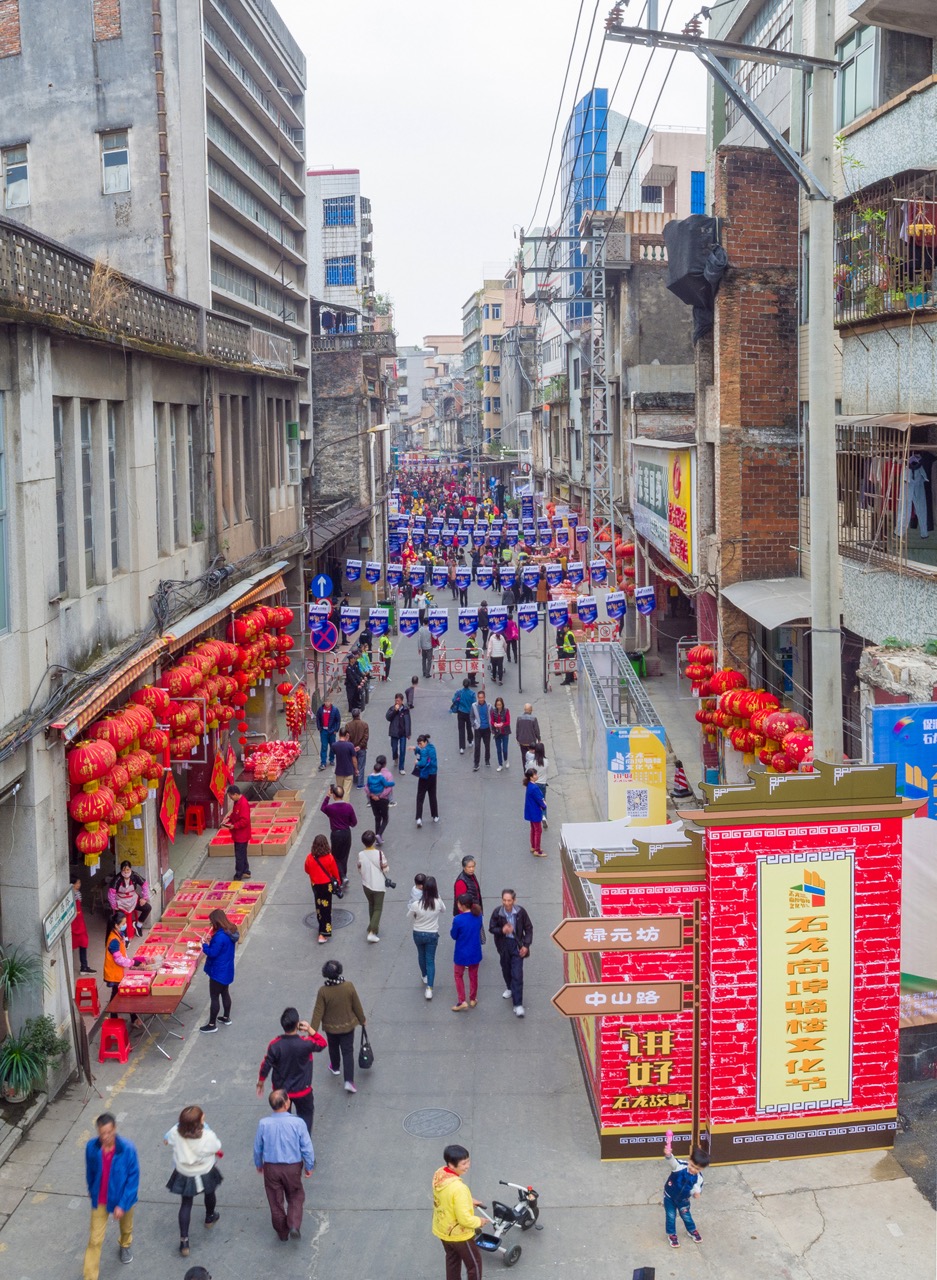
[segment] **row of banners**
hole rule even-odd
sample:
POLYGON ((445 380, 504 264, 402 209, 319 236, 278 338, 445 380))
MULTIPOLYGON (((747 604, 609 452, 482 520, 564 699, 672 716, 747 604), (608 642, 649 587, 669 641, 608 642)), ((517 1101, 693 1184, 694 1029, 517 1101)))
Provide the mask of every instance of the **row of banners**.
POLYGON ((464 526, 453 517, 446 524, 441 517, 435 517, 430 521, 424 516, 413 517, 412 523, 405 517, 390 517, 389 538, 391 553, 401 550, 408 540, 416 547, 426 546, 461 547, 483 543, 513 547, 522 541, 529 545, 548 545, 554 542, 560 547, 568 547, 574 542, 581 545, 589 541, 590 533, 587 526, 579 525, 577 516, 571 514, 564 517, 523 519, 501 517, 464 526))
MULTIPOLYGON (((389 612, 387 608, 376 607, 367 610, 367 626, 373 636, 383 636, 389 631, 389 612)), ((426 611, 429 632, 436 637, 442 637, 449 630, 449 611, 445 608, 431 608, 426 611)), ((539 626, 539 609, 536 603, 517 605, 517 622, 520 629, 532 633, 539 626)), ((358 606, 343 606, 340 610, 340 627, 344 635, 354 634, 360 628, 362 611, 358 606)), ((475 634, 479 627, 479 610, 476 605, 458 609, 458 630, 465 635, 475 634)), ((618 621, 626 615, 627 606, 624 592, 609 592, 604 600, 608 620, 618 621)), ((308 623, 311 634, 321 631, 330 617, 330 605, 326 601, 309 606, 308 623)), ((547 621, 556 628, 566 626, 570 619, 569 605, 564 601, 553 601, 547 605, 547 621)), ((405 636, 414 636, 419 628, 419 609, 404 608, 399 611, 399 633, 405 636)), ((594 597, 583 596, 577 599, 578 620, 587 625, 594 624, 598 618, 598 606, 594 597)), ((488 631, 497 634, 505 632, 509 612, 507 606, 488 606, 488 631)), ((641 614, 653 612, 656 601, 653 587, 638 589, 635 594, 636 607, 641 614)))
MULTIPOLYGON (((403 581, 404 565, 392 562, 384 566, 382 562, 347 559, 345 573, 348 582, 358 582, 363 577, 369 584, 376 585, 383 577, 388 585, 397 586, 403 581)), ((608 578, 608 563, 599 557, 587 565, 582 561, 568 561, 565 577, 572 586, 583 583, 587 574, 593 586, 604 586, 608 578)), ((503 565, 500 570, 500 582, 502 590, 515 586, 519 578, 523 585, 531 589, 535 588, 540 579, 540 564, 524 565, 519 571, 514 565, 503 565)), ((409 568, 409 582, 416 588, 427 584, 427 569, 422 563, 412 563, 409 568)), ((444 588, 448 583, 448 565, 433 565, 429 577, 433 588, 444 588)), ((494 567, 478 565, 475 572, 476 584, 483 589, 492 588, 494 567)), ((564 580, 564 569, 560 563, 545 565, 547 584, 553 588, 564 580)), ((456 586, 464 591, 470 585, 472 570, 467 566, 458 566, 455 571, 456 586)))

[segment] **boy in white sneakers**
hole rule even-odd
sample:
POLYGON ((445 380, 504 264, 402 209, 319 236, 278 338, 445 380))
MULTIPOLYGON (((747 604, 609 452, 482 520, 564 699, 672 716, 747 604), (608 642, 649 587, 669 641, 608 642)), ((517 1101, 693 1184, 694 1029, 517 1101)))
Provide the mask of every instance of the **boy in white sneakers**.
POLYGON ((685 1160, 673 1157, 669 1132, 664 1148, 664 1155, 672 1171, 665 1184, 663 1195, 663 1202, 665 1210, 665 1229, 669 1243, 674 1248, 681 1247, 676 1231, 676 1215, 679 1214, 690 1237, 696 1242, 701 1242, 702 1237, 696 1228, 691 1212, 691 1199, 700 1197, 703 1181, 702 1172, 710 1162, 710 1156, 698 1147, 693 1148, 692 1156, 685 1160))

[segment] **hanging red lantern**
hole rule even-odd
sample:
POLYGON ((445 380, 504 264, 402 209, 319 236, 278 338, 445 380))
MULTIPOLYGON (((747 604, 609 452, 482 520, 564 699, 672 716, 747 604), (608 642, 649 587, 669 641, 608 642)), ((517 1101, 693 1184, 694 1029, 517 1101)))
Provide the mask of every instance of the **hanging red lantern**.
POLYGON ((129 783, 130 775, 126 766, 123 760, 119 760, 107 775, 107 785, 116 796, 129 783))
POLYGON ((86 734, 89 738, 110 743, 118 753, 127 749, 134 740, 135 734, 133 725, 120 714, 106 717, 89 727, 86 734))
POLYGON ((295 644, 294 638, 287 634, 283 634, 276 641, 276 648, 282 653, 287 652, 293 648, 295 644))
POLYGON ((161 677, 161 685, 168 690, 172 697, 189 697, 202 683, 202 672, 192 666, 179 665, 168 669, 161 677))
POLYGON ((689 650, 687 657, 690 662, 711 665, 715 663, 715 655, 713 650, 708 646, 704 644, 700 644, 695 646, 689 650))
POLYGON ((108 823, 115 800, 114 794, 108 786, 101 785, 93 792, 78 791, 69 803, 69 813, 75 821, 84 825, 91 831, 96 831, 101 823, 108 823))
POLYGON ((787 733, 808 728, 808 723, 804 717, 797 713, 782 710, 773 712, 763 723, 762 730, 770 739, 781 742, 787 733))
POLYGON ((785 735, 782 740, 782 748, 789 758, 798 764, 804 761, 808 755, 812 758, 813 752, 813 731, 808 730, 795 730, 785 735))
POLYGON ((786 774, 795 770, 795 764, 784 751, 774 753, 771 759, 771 767, 776 773, 786 774))
POLYGON ((281 697, 286 698, 289 696, 292 691, 292 684, 288 681, 283 681, 277 685, 277 692, 281 697))
POLYGON ((167 707, 171 697, 165 688, 150 685, 136 691, 130 695, 130 700, 135 704, 148 708, 157 718, 161 718, 167 707))
POLYGON ((288 671, 290 667, 290 660, 288 655, 281 655, 276 664, 276 668, 280 673, 284 673, 288 671))
POLYGON ((142 748, 153 755, 162 754, 168 748, 169 740, 169 735, 164 729, 153 728, 143 735, 140 741, 142 748))
POLYGON ((246 736, 241 736, 237 739, 239 743, 242 747, 247 745, 248 740, 246 736))
POLYGON ((117 760, 117 750, 109 743, 103 740, 90 741, 84 740, 75 744, 68 753, 68 767, 69 779, 73 785, 83 787, 85 791, 93 791, 99 784, 99 780, 107 776, 117 760))
POLYGON ((106 826, 101 826, 94 832, 83 830, 75 836, 75 845, 79 852, 86 857, 95 857, 101 853, 107 848, 110 841, 110 834, 106 826))
POLYGON ((711 680, 714 692, 721 693, 736 689, 745 687, 747 683, 746 679, 741 673, 730 668, 725 668, 715 673, 711 680))

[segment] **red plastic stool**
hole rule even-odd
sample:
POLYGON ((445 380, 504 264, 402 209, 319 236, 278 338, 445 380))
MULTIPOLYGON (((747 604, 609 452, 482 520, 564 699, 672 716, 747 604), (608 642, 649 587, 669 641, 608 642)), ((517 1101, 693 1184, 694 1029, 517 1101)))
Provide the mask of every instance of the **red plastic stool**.
POLYGON ((75 1002, 80 1013, 87 1013, 97 1017, 100 1012, 99 996, 96 978, 91 977, 79 977, 76 982, 75 997, 75 1002))
POLYGON ((184 834, 193 833, 199 836, 203 834, 205 827, 205 814, 204 807, 200 804, 187 804, 185 817, 184 830, 184 834))
POLYGON ((105 1017, 102 1025, 98 1061, 117 1060, 125 1064, 128 1060, 130 1049, 129 1031, 126 1021, 120 1017, 105 1017))

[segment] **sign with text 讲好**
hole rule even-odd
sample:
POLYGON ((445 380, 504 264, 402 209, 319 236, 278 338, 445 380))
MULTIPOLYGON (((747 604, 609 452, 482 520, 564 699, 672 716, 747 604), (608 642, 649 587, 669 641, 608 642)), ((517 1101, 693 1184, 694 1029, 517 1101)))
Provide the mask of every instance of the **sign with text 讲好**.
POLYGON ((693 535, 694 484, 694 457, 691 449, 662 449, 635 445, 633 449, 632 487, 635 529, 679 568, 689 575, 694 572, 693 535))

